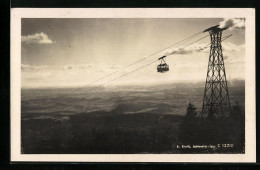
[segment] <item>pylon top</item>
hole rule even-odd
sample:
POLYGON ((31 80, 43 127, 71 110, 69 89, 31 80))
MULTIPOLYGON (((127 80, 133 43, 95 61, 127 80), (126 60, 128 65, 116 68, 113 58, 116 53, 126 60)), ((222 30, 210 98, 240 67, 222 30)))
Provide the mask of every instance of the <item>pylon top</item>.
POLYGON ((219 29, 219 25, 215 25, 215 26, 208 28, 202 32, 211 32, 215 33, 228 29, 228 27, 220 28, 219 29))

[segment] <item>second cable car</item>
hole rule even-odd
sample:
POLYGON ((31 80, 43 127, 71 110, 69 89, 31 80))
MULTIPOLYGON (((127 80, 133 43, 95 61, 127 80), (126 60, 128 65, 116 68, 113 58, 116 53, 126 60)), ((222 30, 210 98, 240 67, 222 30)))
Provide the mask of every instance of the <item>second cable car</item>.
POLYGON ((164 57, 160 57, 158 60, 162 61, 161 62, 157 67, 157 72, 163 73, 169 71, 169 65, 167 65, 164 59, 166 56, 162 56, 164 57))

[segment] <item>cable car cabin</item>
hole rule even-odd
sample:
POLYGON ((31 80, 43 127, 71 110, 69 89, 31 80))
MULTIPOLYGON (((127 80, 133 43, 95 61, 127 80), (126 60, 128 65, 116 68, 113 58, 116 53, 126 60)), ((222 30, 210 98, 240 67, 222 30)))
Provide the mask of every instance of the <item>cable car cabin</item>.
POLYGON ((164 57, 161 57, 157 60, 161 60, 161 62, 157 67, 157 72, 163 73, 169 71, 169 65, 167 65, 164 59, 166 56, 162 56, 164 57))
POLYGON ((169 64, 168 66, 165 62, 164 64, 159 64, 157 67, 157 72, 160 72, 161 73, 169 71, 169 64))

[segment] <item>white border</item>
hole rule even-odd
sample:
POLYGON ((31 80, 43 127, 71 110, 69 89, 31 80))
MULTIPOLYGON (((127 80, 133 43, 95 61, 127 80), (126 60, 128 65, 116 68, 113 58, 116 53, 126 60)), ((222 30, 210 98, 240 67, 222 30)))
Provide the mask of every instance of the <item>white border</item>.
POLYGON ((151 9, 147 8, 126 8, 122 9, 118 8, 90 8, 86 9, 80 8, 74 9, 62 8, 64 9, 47 8, 43 9, 39 8, 13 8, 11 11, 11 93, 11 147, 11 161, 35 161, 39 162, 44 161, 67 162, 256 162, 256 127, 255 116, 256 112, 255 93, 255 9, 243 8, 220 8, 216 9, 202 8, 185 8, 181 9, 173 8, 155 8, 151 9), (246 51, 245 49, 246 57, 246 83, 245 87, 246 91, 245 96, 246 127, 245 140, 245 154, 119 154, 121 155, 113 154, 20 154, 20 141, 21 137, 20 133, 21 121, 21 115, 20 111, 21 105, 21 96, 20 92, 21 86, 21 18, 234 18, 246 18, 246 51))

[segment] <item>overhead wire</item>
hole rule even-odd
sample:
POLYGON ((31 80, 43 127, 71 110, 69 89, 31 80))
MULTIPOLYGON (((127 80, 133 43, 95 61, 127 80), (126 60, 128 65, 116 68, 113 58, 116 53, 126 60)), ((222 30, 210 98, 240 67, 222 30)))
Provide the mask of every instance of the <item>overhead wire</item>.
MULTIPOLYGON (((136 71, 146 67, 158 61, 159 60, 156 60, 152 62, 138 68, 134 70, 120 76, 109 81, 104 84, 107 85, 106 87, 110 85, 110 83, 114 81, 130 74, 136 71)), ((180 50, 182 50, 195 43, 209 36, 208 34, 207 36, 205 36, 189 44, 184 47, 177 50, 171 53, 170 55, 175 53, 180 50)), ((69 102, 72 103, 77 102, 77 101, 85 99, 88 97, 89 97, 99 92, 95 92, 93 93, 92 93, 88 95, 85 97, 78 99, 74 99, 76 100, 69 102)), ((224 37, 223 38, 221 41, 221 42, 227 39, 231 36, 232 36, 232 34, 224 37)), ((93 89, 97 89, 101 87, 102 87, 102 85, 99 85, 93 89)), ((208 45, 207 45, 202 49, 206 49, 208 45)), ((94 90, 90 90, 86 92, 92 91, 94 90)))
MULTIPOLYGON (((224 36, 221 41, 222 42, 231 37, 232 35, 231 33, 230 35, 224 36)), ((203 50, 210 47, 211 43, 209 43, 209 44, 202 48, 200 49, 203 50)))
MULTIPOLYGON (((152 62, 147 64, 144 66, 142 66, 134 70, 120 76, 109 81, 103 84, 107 84, 112 82, 116 80, 132 73, 136 71, 146 67, 158 61, 159 60, 156 60, 152 62)), ((172 54, 178 51, 182 50, 195 43, 209 36, 210 35, 207 35, 203 37, 185 46, 184 47, 177 50, 172 53, 170 54, 172 54)), ((74 99, 76 100, 69 102, 71 103, 69 104, 74 103, 80 100, 86 99, 86 98, 91 96, 94 94, 90 94, 85 97, 78 99, 74 99)), ((100 86, 95 87, 95 89, 102 87, 102 85, 98 85, 100 86)), ((94 92, 95 95, 98 92, 94 92)))
MULTIPOLYGON (((69 91, 68 89, 67 91, 68 93, 72 93, 73 92, 78 91, 83 88, 91 85, 99 81, 117 73, 120 71, 140 62, 157 54, 161 52, 178 44, 181 44, 186 42, 190 40, 203 33, 204 32, 200 31, 182 40, 170 45, 171 46, 167 46, 167 47, 153 53, 148 56, 147 56, 136 61, 132 63, 113 72, 98 79, 91 82, 76 89, 74 87, 74 89, 69 91)), ((94 87, 93 87, 94 89, 96 88, 94 87)))
MULTIPOLYGON (((76 89, 75 89, 68 91, 70 90, 66 91, 69 93, 80 90, 81 89, 85 87, 95 83, 118 72, 139 62, 144 60, 152 56, 169 48, 173 46, 184 42, 188 40, 192 39, 198 35, 199 35, 204 32, 202 31, 200 31, 184 39, 169 46, 150 55, 141 59, 126 66, 107 75, 100 78, 85 85, 83 85, 83 86, 76 89)), ((227 23, 233 22, 231 21, 227 21, 227 23)), ((93 87, 94 90, 97 87, 93 87)), ((90 90, 91 92, 91 89, 90 90)))
MULTIPOLYGON (((180 49, 181 50, 188 47, 189 46, 205 38, 209 36, 210 35, 207 35, 203 37, 187 45, 180 49)), ((177 52, 179 52, 177 51, 179 50, 175 51, 169 54, 168 56, 173 54, 177 52)))

